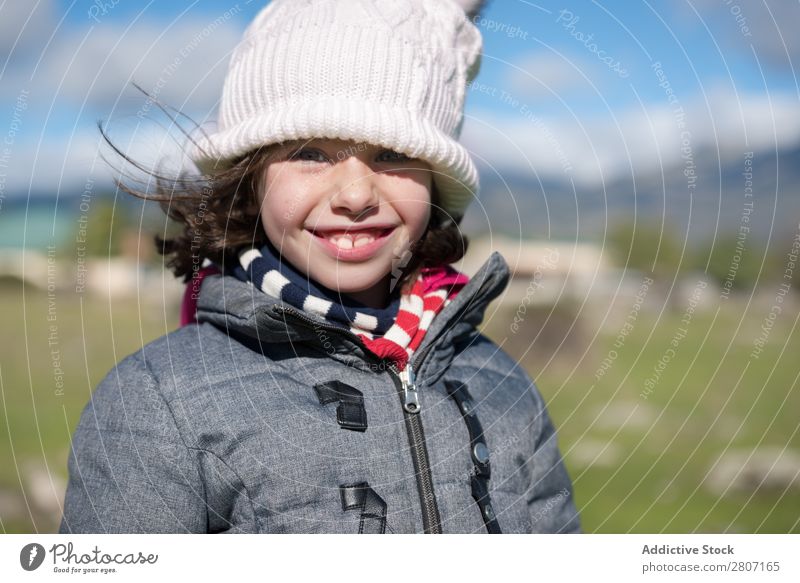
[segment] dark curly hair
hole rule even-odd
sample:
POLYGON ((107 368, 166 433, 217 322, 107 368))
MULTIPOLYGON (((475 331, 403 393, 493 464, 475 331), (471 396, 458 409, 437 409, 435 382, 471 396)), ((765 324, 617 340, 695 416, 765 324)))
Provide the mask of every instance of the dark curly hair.
MULTIPOLYGON (((268 241, 261 220, 258 194, 267 165, 275 159, 278 144, 260 148, 241 157, 223 169, 209 174, 168 176, 143 166, 118 149, 99 123, 101 134, 110 147, 127 162, 145 174, 147 180, 137 180, 121 174, 114 180, 119 189, 139 198, 158 201, 165 214, 176 223, 175 233, 166 237, 155 236, 156 251, 167 258, 165 263, 176 276, 186 282, 194 278, 206 259, 222 267, 238 263, 235 252, 243 246, 261 246, 268 241)), ((399 266, 401 273, 397 283, 404 292, 409 290, 422 268, 454 263, 460 260, 467 251, 468 239, 440 204, 438 193, 434 184, 431 190, 431 216, 424 235, 410 247, 411 255, 405 265, 399 266)))

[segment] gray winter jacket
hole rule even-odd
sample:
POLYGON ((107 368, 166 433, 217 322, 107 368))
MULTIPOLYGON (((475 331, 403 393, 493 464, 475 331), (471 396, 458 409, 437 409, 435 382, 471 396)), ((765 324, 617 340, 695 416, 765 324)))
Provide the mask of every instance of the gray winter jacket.
POLYGON ((488 303, 506 288, 510 272, 504 258, 495 252, 451 303, 437 315, 410 363, 415 376, 408 378, 367 351, 358 337, 309 313, 299 311, 230 276, 209 276, 203 281, 198 303, 198 322, 161 337, 120 362, 100 383, 82 414, 73 439, 61 533, 205 533, 478 533, 581 532, 571 484, 560 457, 555 433, 542 398, 530 377, 499 347, 477 331, 488 303))

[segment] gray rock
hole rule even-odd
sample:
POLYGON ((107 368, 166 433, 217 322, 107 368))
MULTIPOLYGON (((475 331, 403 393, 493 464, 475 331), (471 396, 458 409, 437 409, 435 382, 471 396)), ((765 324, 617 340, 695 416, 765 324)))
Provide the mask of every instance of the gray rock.
POLYGON ((800 455, 797 451, 775 447, 766 447, 753 450, 729 450, 720 457, 704 481, 704 486, 717 495, 737 493, 752 493, 758 491, 771 491, 780 493, 788 489, 800 490, 800 455))

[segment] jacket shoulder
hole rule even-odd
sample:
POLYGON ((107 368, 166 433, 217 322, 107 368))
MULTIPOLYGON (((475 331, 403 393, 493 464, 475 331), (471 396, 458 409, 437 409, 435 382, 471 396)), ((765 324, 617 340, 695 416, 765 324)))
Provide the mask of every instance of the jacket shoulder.
POLYGON ((466 365, 490 372, 502 375, 522 384, 535 386, 535 382, 520 363, 511 356, 497 343, 483 333, 477 332, 463 346, 456 362, 460 365, 466 365))
POLYGON ((229 352, 232 340, 223 331, 208 323, 188 325, 178 328, 147 343, 138 351, 130 356, 144 361, 157 378, 177 366, 184 366, 188 361, 202 366, 203 358, 211 354, 216 354, 225 346, 229 352))
POLYGON ((81 414, 80 425, 91 423, 99 430, 112 431, 129 431, 137 429, 135 422, 147 422, 147 428, 141 427, 142 431, 162 431, 166 428, 175 425, 171 415, 165 404, 159 381, 150 368, 145 347, 125 357, 107 372, 94 389, 90 399, 81 414))
POLYGON ((523 403, 527 403, 526 409, 536 416, 547 407, 534 380, 520 363, 511 356, 496 342, 484 334, 476 331, 465 343, 456 349, 456 356, 450 365, 450 373, 458 377, 471 379, 471 384, 481 391, 485 391, 489 394, 495 394, 497 398, 517 400, 517 408, 521 408, 523 403))
POLYGON ((123 359, 106 374, 94 390, 81 415, 73 436, 68 463, 69 482, 65 496, 64 511, 59 532, 83 533, 94 532, 120 533, 143 532, 204 532, 206 527, 205 493, 195 452, 188 447, 180 430, 170 403, 166 400, 148 359, 148 346, 159 346, 157 341, 123 359))
POLYGON ((141 372, 146 370, 159 390, 168 401, 179 392, 187 387, 195 386, 194 380, 200 375, 213 376, 214 372, 222 370, 226 367, 235 367, 235 359, 247 350, 242 345, 211 324, 201 323, 180 327, 147 343, 140 349, 119 362, 117 367, 128 368, 137 368, 141 372))

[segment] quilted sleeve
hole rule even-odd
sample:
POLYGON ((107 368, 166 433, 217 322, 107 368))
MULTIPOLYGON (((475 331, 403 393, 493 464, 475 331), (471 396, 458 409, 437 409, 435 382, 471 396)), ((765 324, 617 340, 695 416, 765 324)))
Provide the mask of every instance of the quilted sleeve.
POLYGON ((83 411, 73 437, 68 463, 69 478, 59 533, 184 533, 207 532, 207 515, 204 486, 196 451, 188 448, 181 436, 169 405, 159 390, 159 386, 139 352, 124 359, 100 382, 83 411))
POLYGON ((527 500, 533 531, 541 533, 581 533, 580 518, 574 502, 572 483, 564 465, 558 445, 557 435, 544 401, 533 380, 525 375, 528 380, 536 402, 539 408, 535 441, 536 445, 532 461, 532 477, 527 500))

